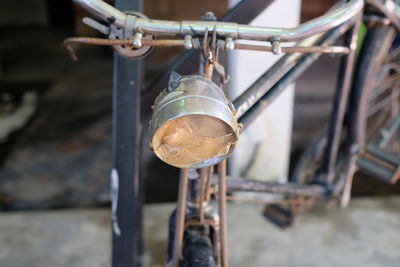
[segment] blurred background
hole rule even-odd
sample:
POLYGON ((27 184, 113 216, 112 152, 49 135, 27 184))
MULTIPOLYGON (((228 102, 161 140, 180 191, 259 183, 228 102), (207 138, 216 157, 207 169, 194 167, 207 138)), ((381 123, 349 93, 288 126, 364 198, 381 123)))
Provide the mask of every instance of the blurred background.
MULTIPOLYGON (((69 0, 7 0, 2 2, 0 10, 0 220, 0 266, 21 266, 29 263, 33 266, 109 266, 109 175, 111 167, 111 147, 112 49, 107 47, 75 46, 80 61, 73 63, 60 43, 69 36, 100 36, 95 31, 81 23, 81 19, 88 14, 69 0), (26 254, 21 257, 19 251, 27 251, 35 247, 31 257, 26 254)), ((328 121, 335 81, 338 57, 324 56, 296 82, 290 172, 300 154, 328 121)), ((207 11, 213 11, 219 18, 228 10, 228 0, 146 0, 144 4, 144 12, 149 18, 168 19, 199 19, 207 11)), ((175 202, 177 193, 178 172, 155 158, 146 146, 141 173, 146 185, 145 203, 160 203, 175 202)), ((145 87, 160 76, 168 65, 183 51, 178 48, 157 48, 144 60, 145 72, 145 87)), ((388 186, 368 176, 356 176, 352 196, 391 196, 400 194, 400 185, 388 186)), ((301 21, 306 21, 324 13, 335 1, 302 0, 301 21)), ((356 204, 355 208, 380 209, 388 203, 398 214, 400 201, 390 200, 379 204, 356 204)), ((291 246, 287 238, 291 238, 289 234, 280 233, 260 218, 259 226, 268 228, 276 237, 283 236, 282 247, 291 246)), ((153 220, 146 223, 146 231, 158 233, 159 227, 166 228, 166 223, 156 224, 157 217, 152 216, 153 220)), ((151 214, 167 214, 160 204, 145 212, 151 214)), ((304 220, 306 225, 318 225, 318 216, 314 214, 304 220)), ((270 266, 291 266, 287 262, 270 266)), ((400 249, 398 241, 393 246, 400 249)), ((298 232, 298 237, 307 232, 298 232)), ((158 248, 160 255, 164 249, 158 248)), ((373 265, 378 266, 397 266, 393 265, 373 265)), ((359 266, 350 264, 340 266, 359 266)))

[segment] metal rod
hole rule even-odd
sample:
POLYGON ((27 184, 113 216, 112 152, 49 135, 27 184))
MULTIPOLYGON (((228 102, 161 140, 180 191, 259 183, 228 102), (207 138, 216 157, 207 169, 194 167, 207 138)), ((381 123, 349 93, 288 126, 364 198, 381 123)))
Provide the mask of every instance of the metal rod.
MULTIPOLYGON (((237 119, 244 115, 247 111, 251 109, 253 105, 265 95, 267 91, 281 79, 285 75, 289 72, 304 55, 300 54, 287 54, 280 59, 247 89, 238 97, 233 101, 236 111, 237 119)), ((303 46, 316 44, 321 37, 322 36, 314 36, 302 41, 296 45, 303 45, 303 46)))
POLYGON ((173 266, 178 267, 180 260, 182 252, 182 248, 184 229, 185 217, 186 211, 187 193, 188 189, 189 169, 181 169, 180 178, 178 197, 177 209, 176 216, 176 226, 174 235, 173 258, 173 266))
MULTIPOLYGON (((127 39, 106 39, 102 38, 82 37, 71 37, 63 41, 64 45, 67 46, 74 43, 82 43, 94 45, 115 46, 120 45, 133 46, 133 40, 127 39)), ((183 46, 185 41, 180 39, 142 39, 141 41, 143 46, 166 47, 179 46, 183 46)))
POLYGON ((246 178, 234 178, 228 177, 227 182, 227 188, 228 192, 234 192, 247 191, 265 193, 282 194, 284 195, 299 196, 322 197, 326 195, 327 191, 323 186, 317 185, 304 185, 293 183, 285 183, 285 184, 265 182, 250 179, 246 178))
POLYGON ((400 91, 393 91, 392 94, 379 101, 380 102, 376 101, 368 111, 367 114, 367 118, 371 117, 372 116, 376 113, 382 109, 386 107, 390 107, 391 103, 397 101, 398 101, 398 96, 400 95, 400 91))
MULTIPOLYGON (((338 46, 294 46, 292 47, 281 47, 281 52, 284 53, 320 53, 341 54, 348 54, 350 51, 350 49, 346 47, 338 46)), ((272 52, 272 49, 273 50, 271 46, 259 45, 248 44, 238 43, 236 42, 234 45, 234 49, 243 50, 263 51, 268 52, 272 52)))
POLYGON ((229 267, 228 258, 228 252, 227 221, 227 208, 226 203, 227 205, 226 194, 226 160, 224 160, 218 164, 218 177, 219 181, 218 196, 219 196, 218 201, 219 207, 220 227, 221 247, 221 251, 222 267, 229 267))
POLYGON ((332 115, 330 121, 326 150, 324 154, 324 159, 322 167, 323 173, 327 174, 327 182, 332 182, 334 177, 333 177, 340 141, 342 137, 341 135, 342 131, 344 118, 346 110, 351 84, 356 53, 356 48, 358 37, 358 32, 361 22, 361 17, 359 17, 357 21, 349 33, 348 39, 347 41, 351 50, 350 54, 348 54, 342 62, 342 66, 340 70, 338 82, 338 88, 336 91, 333 107, 332 115))
POLYGON ((77 61, 78 59, 72 47, 72 44, 83 43, 83 44, 98 45, 108 46, 125 45, 132 45, 132 40, 115 40, 99 38, 81 37, 70 37, 72 38, 68 38, 63 41, 63 45, 70 55, 72 59, 72 60, 77 61))
POLYGON ((204 77, 209 80, 213 80, 212 79, 214 68, 214 61, 217 60, 209 45, 208 36, 208 31, 207 29, 204 36, 203 45, 203 51, 204 63, 203 67, 204 77))
MULTIPOLYGON (((156 20, 136 17, 133 30, 142 32, 144 34, 149 34, 155 36, 162 36, 174 34, 177 35, 190 35, 203 36, 207 30, 215 29, 218 36, 229 37, 236 39, 259 40, 267 40, 294 41, 327 31, 353 18, 362 12, 364 5, 364 0, 352 0, 348 2, 322 16, 293 28, 272 28, 244 25, 233 23, 209 21, 176 21, 156 20)), ((100 0, 73 0, 88 11, 108 22, 114 23, 121 28, 125 22, 124 14, 100 0)))
POLYGON ((386 147, 388 143, 396 132, 397 130, 400 126, 400 114, 399 114, 390 122, 386 128, 381 129, 379 139, 377 143, 380 148, 382 148, 386 147))
POLYGON ((209 168, 209 172, 207 178, 205 190, 206 194, 206 201, 209 201, 210 199, 210 190, 212 183, 212 179, 214 171, 214 166, 210 166, 209 168))
MULTIPOLYGON (((102 38, 82 37, 72 37, 64 40, 63 44, 66 49, 69 53, 72 59, 75 61, 78 59, 72 47, 72 44, 78 44, 76 43, 85 44, 107 46, 129 46, 133 47, 133 41, 129 39, 106 39, 102 38)), ((307 47, 303 46, 295 46, 293 47, 282 47, 282 53, 319 53, 342 54, 349 54, 350 49, 346 47, 334 46, 327 47, 311 46, 307 47)), ((178 39, 142 39, 142 46, 161 47, 169 47, 184 46, 184 40, 178 39)), ((263 51, 268 52, 272 52, 272 47, 263 45, 256 45, 239 43, 235 43, 234 49, 243 50, 263 51)))
MULTIPOLYGON (((375 100, 378 96, 382 94, 389 89, 390 90, 394 89, 393 88, 393 82, 398 82, 396 81, 400 79, 400 74, 397 73, 393 75, 376 84, 374 90, 370 93, 369 100, 370 101, 375 100)), ((395 71, 400 71, 400 68, 396 69, 392 69, 395 71)))
POLYGON ((340 178, 345 180, 344 181, 344 182, 342 194, 340 200, 340 205, 341 207, 345 207, 349 204, 351 197, 351 191, 355 172, 357 171, 357 165, 356 163, 358 156, 356 153, 353 153, 348 161, 348 165, 345 172, 341 173, 341 176, 345 176, 340 178))
MULTIPOLYGON (((94 45, 109 46, 133 46, 132 40, 128 39, 106 39, 102 38, 80 37, 71 37, 63 41, 64 46, 69 53, 72 59, 75 61, 78 59, 71 45, 77 43, 94 45)), ((183 46, 184 44, 184 40, 170 39, 160 40, 146 39, 142 39, 142 46, 164 47, 168 47, 183 46)))
POLYGON ((199 186, 199 199, 198 197, 199 203, 198 202, 199 207, 199 215, 200 223, 204 223, 204 204, 206 196, 206 181, 208 173, 208 167, 203 167, 205 168, 201 168, 200 173, 200 178, 199 176, 200 181, 199 186))
MULTIPOLYGON (((116 46, 133 46, 133 41, 129 39, 110 39, 87 37, 72 37, 64 40, 63 44, 65 48, 71 56, 72 60, 77 61, 78 59, 72 47, 72 44, 88 44, 93 45, 116 46)), ((282 47, 282 53, 318 53, 341 54, 349 54, 350 49, 346 47, 336 46, 323 47, 319 46, 294 46, 292 47, 282 47)), ((185 40, 175 39, 160 39, 156 40, 150 39, 142 39, 142 46, 165 47, 184 46, 185 40)), ((255 45, 239 43, 235 43, 235 47, 234 49, 272 52, 272 47, 263 45, 255 45)))

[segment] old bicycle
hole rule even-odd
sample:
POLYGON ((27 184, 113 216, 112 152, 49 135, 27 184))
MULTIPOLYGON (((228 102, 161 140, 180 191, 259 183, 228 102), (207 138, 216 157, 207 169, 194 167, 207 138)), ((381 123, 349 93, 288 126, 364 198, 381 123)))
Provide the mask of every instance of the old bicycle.
POLYGON ((69 38, 64 43, 75 60, 71 44, 78 43, 113 46, 118 55, 130 58, 144 57, 154 47, 181 46, 189 50, 196 49, 200 51, 201 63, 198 74, 183 76, 173 72, 164 91, 160 93, 155 102, 150 126, 151 146, 156 155, 166 163, 181 168, 178 202, 176 211, 171 215, 168 251, 168 266, 228 266, 226 200, 235 198, 232 193, 242 191, 276 194, 275 202, 267 206, 264 214, 282 227, 290 223, 293 215, 302 212, 317 202, 338 203, 345 206, 349 201, 353 176, 356 171, 366 172, 388 183, 394 183, 400 178, 400 112, 399 63, 400 49, 397 36, 400 29, 400 1, 386 0, 361 0, 341 1, 325 15, 290 29, 260 27, 217 21, 209 14, 203 21, 165 21, 149 19, 142 14, 133 12, 122 12, 99 0, 73 0, 102 21, 85 18, 83 22, 109 37, 107 39, 80 37, 69 38), (234 149, 241 132, 291 83, 323 53, 343 55, 329 128, 305 151, 288 183, 280 184, 226 176, 226 159, 234 149), (218 60, 220 51, 230 51, 236 49, 262 51, 285 55, 237 98, 231 101, 222 90, 228 79, 224 68, 218 60), (361 23, 367 26, 367 32, 359 49, 357 43, 361 23), (292 46, 284 44, 289 42, 298 42, 292 46), (339 39, 344 41, 342 45, 337 45, 339 39))

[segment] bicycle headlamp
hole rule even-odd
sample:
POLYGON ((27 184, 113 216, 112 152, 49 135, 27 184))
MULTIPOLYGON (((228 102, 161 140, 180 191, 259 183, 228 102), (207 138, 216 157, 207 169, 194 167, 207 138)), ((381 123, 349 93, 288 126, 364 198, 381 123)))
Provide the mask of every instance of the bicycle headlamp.
POLYGON ((161 93, 157 98, 153 107, 154 112, 150 124, 151 146, 157 156, 165 162, 176 167, 183 168, 199 168, 215 164, 226 158, 233 150, 239 137, 239 127, 234 112, 233 106, 224 93, 217 85, 201 76, 197 75, 184 76, 182 77, 173 72, 168 88, 161 93))

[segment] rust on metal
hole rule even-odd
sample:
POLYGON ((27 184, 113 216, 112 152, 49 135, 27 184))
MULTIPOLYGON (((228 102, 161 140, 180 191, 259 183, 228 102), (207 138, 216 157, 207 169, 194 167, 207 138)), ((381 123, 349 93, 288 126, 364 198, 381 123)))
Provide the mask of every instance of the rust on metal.
MULTIPOLYGON (((72 37, 64 40, 63 43, 64 46, 69 53, 72 59, 75 61, 78 59, 72 47, 73 44, 86 44, 104 46, 129 46, 133 47, 133 40, 127 39, 106 39, 102 38, 80 37, 72 37)), ((141 39, 142 46, 165 47, 184 46, 184 40, 172 39, 141 39)))
POLYGON ((115 40, 99 38, 81 37, 70 37, 72 38, 68 38, 63 41, 63 45, 70 55, 72 59, 72 60, 77 61, 78 59, 72 46, 72 44, 79 44, 77 43, 84 44, 98 45, 105 46, 111 46, 124 45, 129 46, 127 45, 132 45, 132 40, 126 40, 128 39, 120 40, 115 40))
POLYGON ((212 189, 212 178, 214 171, 214 166, 210 166, 209 169, 208 175, 207 177, 205 190, 206 194, 206 201, 209 201, 211 199, 212 189))
POLYGON ((233 178, 229 177, 227 180, 227 187, 229 192, 234 191, 246 191, 266 193, 281 194, 295 196, 307 196, 321 198, 325 196, 327 192, 323 186, 317 185, 305 185, 294 183, 281 184, 279 183, 266 182, 244 178, 233 178))
POLYGON ((218 164, 218 178, 219 182, 218 195, 219 213, 220 221, 220 229, 221 249, 221 253, 222 267, 226 267, 229 266, 228 261, 228 250, 227 227, 227 208, 226 203, 227 205, 226 192, 226 178, 227 180, 226 171, 226 160, 224 160, 218 164))
POLYGON ((176 224, 174 236, 173 255, 173 266, 178 267, 182 252, 182 247, 184 228, 185 220, 185 216, 187 197, 188 185, 189 173, 189 169, 181 169, 179 189, 176 216, 176 224))
MULTIPOLYGON (((107 39, 103 38, 81 37, 71 37, 64 40, 63 44, 66 49, 74 61, 78 59, 72 47, 73 44, 85 44, 105 46, 129 46, 133 47, 133 40, 127 39, 107 39)), ((281 53, 320 53, 343 54, 347 54, 351 51, 349 48, 340 46, 311 46, 307 47, 297 46, 291 47, 281 47, 281 53)), ((142 46, 161 47, 169 47, 184 46, 186 40, 176 39, 141 39, 142 46)), ((233 49, 244 50, 249 50, 271 52, 274 50, 271 46, 261 45, 245 44, 236 42, 233 49)), ((205 67, 206 77, 210 77, 213 67, 212 62, 205 67)), ((205 42, 207 39, 205 34, 205 36, 205 42)))
MULTIPOLYGON (((281 47, 281 52, 284 53, 321 53, 342 54, 348 54, 351 50, 347 47, 339 46, 295 46, 291 47, 281 47)), ((247 44, 235 42, 234 49, 243 50, 263 51, 268 52, 273 52, 273 46, 261 45, 247 44)))
POLYGON ((200 171, 200 175, 199 180, 200 178, 199 191, 199 219, 202 224, 204 221, 204 203, 206 195, 206 181, 207 177, 208 167, 202 167, 200 171))

